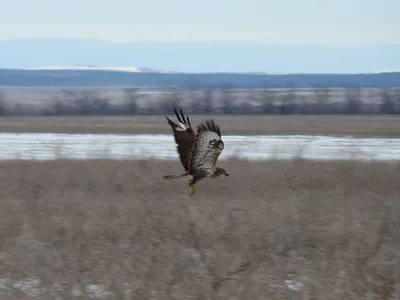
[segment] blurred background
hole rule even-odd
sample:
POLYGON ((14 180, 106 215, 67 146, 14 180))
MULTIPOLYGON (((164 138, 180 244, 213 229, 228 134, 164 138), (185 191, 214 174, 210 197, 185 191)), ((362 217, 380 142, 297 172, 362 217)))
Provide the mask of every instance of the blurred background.
POLYGON ((349 300, 372 299, 392 300, 400 298, 400 33, 400 0, 245 0, 146 0, 12 0, 0 4, 0 299, 158 299, 247 299, 313 299, 349 300), (230 173, 228 177, 199 181, 197 194, 192 197, 186 181, 162 179, 164 175, 183 173, 171 129, 163 116, 174 118, 175 107, 181 107, 194 128, 207 118, 213 118, 220 127, 225 147, 217 163, 230 173))
POLYGON ((30 115, 47 116, 82 115, 132 115, 167 114, 175 105, 186 107, 189 114, 271 114, 280 115, 303 114, 400 114, 400 37, 392 32, 400 23, 395 12, 400 9, 400 4, 393 0, 377 1, 373 0, 348 2, 343 0, 322 2, 314 0, 296 1, 272 1, 250 0, 245 3, 225 0, 217 2, 209 0, 196 3, 179 0, 165 2, 160 0, 138 1, 72 1, 64 2, 19 0, 3 4, 0 14, 3 24, 0 30, 0 116, 30 115))

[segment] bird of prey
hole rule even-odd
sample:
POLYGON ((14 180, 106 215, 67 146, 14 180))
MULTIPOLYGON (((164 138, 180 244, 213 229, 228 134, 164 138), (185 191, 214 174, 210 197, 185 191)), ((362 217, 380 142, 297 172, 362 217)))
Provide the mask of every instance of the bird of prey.
POLYGON ((192 188, 190 196, 193 196, 196 192, 196 183, 200 180, 208 178, 214 178, 221 175, 229 176, 229 174, 225 169, 215 166, 218 159, 224 148, 224 142, 222 141, 220 129, 212 120, 206 120, 197 126, 197 135, 193 130, 188 116, 185 116, 180 108, 180 116, 175 108, 174 111, 179 123, 175 123, 167 117, 166 118, 173 131, 174 138, 177 145, 177 151, 185 171, 185 173, 178 175, 165 175, 162 179, 174 179, 192 176, 188 186, 192 188))

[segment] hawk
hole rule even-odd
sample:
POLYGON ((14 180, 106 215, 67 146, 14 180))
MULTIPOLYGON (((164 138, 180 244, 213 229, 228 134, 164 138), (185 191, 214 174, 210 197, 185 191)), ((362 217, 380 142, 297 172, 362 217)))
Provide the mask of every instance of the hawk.
POLYGON ((192 176, 188 186, 192 188, 190 196, 193 196, 197 191, 195 184, 199 181, 208 178, 214 178, 221 175, 229 176, 225 169, 215 166, 218 159, 224 148, 224 142, 222 141, 220 129, 212 120, 206 120, 197 126, 197 134, 195 134, 191 126, 188 115, 186 118, 180 108, 180 116, 175 108, 174 110, 179 123, 175 123, 167 117, 166 118, 173 131, 174 138, 181 163, 184 167, 185 173, 178 175, 165 175, 162 179, 174 179, 192 176))

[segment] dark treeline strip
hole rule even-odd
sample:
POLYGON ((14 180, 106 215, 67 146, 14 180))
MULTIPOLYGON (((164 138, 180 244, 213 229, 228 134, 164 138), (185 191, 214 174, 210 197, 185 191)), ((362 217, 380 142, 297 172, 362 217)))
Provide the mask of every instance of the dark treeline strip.
POLYGON ((8 99, 8 92, 0 90, 0 116, 22 116, 26 115, 47 116, 102 115, 164 115, 170 113, 172 107, 182 107, 190 114, 264 115, 294 115, 303 114, 307 115, 348 114, 354 115, 377 114, 400 114, 400 88, 365 89, 352 87, 337 89, 318 88, 305 90, 292 88, 280 89, 261 89, 239 90, 228 87, 211 89, 188 89, 172 88, 154 93, 146 93, 137 88, 127 88, 118 92, 120 96, 118 102, 108 94, 99 89, 62 89, 45 101, 29 102, 25 101, 17 103, 8 99))

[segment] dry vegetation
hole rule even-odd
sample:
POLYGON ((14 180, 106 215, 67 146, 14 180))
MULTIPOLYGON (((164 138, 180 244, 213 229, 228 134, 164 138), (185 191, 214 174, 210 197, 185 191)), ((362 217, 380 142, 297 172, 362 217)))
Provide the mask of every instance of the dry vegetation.
MULTIPOLYGON (((111 299, 360 299, 398 299, 400 295, 399 249, 400 245, 399 163, 342 161, 331 162, 289 161, 250 162, 235 160, 221 162, 230 172, 232 176, 200 182, 196 196, 189 197, 189 188, 184 181, 164 181, 159 178, 166 173, 182 171, 177 161, 73 161, 59 160, 50 162, 4 161, 0 163, 0 194, 0 273, 3 278, 40 280, 43 290, 40 299, 88 299, 90 295, 82 294, 74 298, 71 294, 72 287, 96 284, 104 286, 110 293, 104 298, 111 299), (298 291, 289 288, 289 278, 305 285, 298 291)), ((30 299, 18 289, 7 286, 10 290, 0 289, 3 299, 30 299)))
MULTIPOLYGON (((250 116, 202 115, 190 115, 193 125, 197 125, 206 118, 215 118, 221 127, 224 135, 242 134, 251 135, 278 135, 295 134, 318 135, 343 135, 366 136, 400 136, 400 125, 399 118, 395 116, 281 116, 250 116)), ((124 134, 170 134, 170 129, 164 117, 160 116, 104 117, 97 116, 65 117, 10 117, 0 118, 0 132, 41 132, 64 133, 101 133, 124 134)))

